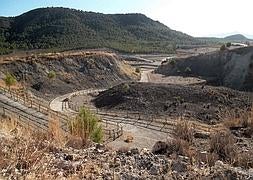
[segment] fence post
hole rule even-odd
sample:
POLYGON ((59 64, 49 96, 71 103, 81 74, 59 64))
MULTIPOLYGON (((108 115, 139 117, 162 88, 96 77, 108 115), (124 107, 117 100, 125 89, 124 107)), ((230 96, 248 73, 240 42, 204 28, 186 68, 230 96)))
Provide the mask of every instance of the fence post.
POLYGON ((109 138, 111 138, 111 130, 109 130, 109 138))
POLYGON ((115 137, 115 130, 113 128, 113 140, 117 139, 115 137))

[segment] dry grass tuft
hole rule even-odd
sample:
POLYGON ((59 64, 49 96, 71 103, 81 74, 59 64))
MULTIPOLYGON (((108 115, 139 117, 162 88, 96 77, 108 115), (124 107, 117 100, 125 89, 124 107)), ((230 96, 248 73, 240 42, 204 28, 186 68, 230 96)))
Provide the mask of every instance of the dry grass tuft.
POLYGON ((234 166, 235 165, 239 167, 248 168, 253 168, 253 152, 251 151, 247 151, 249 152, 245 152, 238 154, 235 160, 234 166))
POLYGON ((175 132, 175 137, 186 141, 190 143, 192 143, 194 136, 194 130, 191 126, 187 121, 179 121, 176 125, 174 132, 175 132))
POLYGON ((49 126, 48 135, 49 137, 47 138, 54 140, 54 143, 58 144, 56 145, 64 146, 66 144, 67 140, 67 135, 63 130, 61 127, 61 124, 59 119, 57 118, 59 117, 50 117, 49 119, 48 128, 49 126))
POLYGON ((0 129, 5 132, 15 132, 17 128, 18 124, 17 125, 17 120, 4 115, 2 115, 0 121, 0 129))
POLYGON ((226 131, 221 131, 212 135, 210 141, 210 152, 212 153, 216 153, 219 157, 220 160, 232 163, 234 162, 234 159, 237 155, 238 154, 237 149, 235 145, 236 141, 232 134, 230 132, 226 131))
POLYGON ((242 133, 244 137, 248 137, 249 138, 253 136, 253 110, 249 111, 251 112, 246 112, 239 117, 231 116, 229 120, 227 120, 224 122, 224 126, 231 130, 235 130, 244 129, 244 132, 242 133))

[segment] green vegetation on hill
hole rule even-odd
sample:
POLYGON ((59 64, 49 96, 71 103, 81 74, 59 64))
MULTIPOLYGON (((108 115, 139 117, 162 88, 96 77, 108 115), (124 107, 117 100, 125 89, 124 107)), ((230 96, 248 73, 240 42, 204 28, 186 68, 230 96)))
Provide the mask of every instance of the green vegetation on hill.
POLYGON ((222 44, 230 42, 241 43, 246 43, 251 41, 253 40, 249 39, 243 35, 241 34, 236 34, 234 35, 228 36, 223 38, 209 37, 203 37, 197 38, 201 41, 208 44, 222 44))
POLYGON ((243 35, 241 34, 234 34, 236 35, 231 35, 224 38, 226 40, 231 41, 235 41, 242 42, 249 41, 249 39, 243 35))
POLYGON ((50 49, 54 48, 63 49, 92 48, 99 48, 104 47, 126 52, 173 52, 178 45, 200 45, 202 42, 186 34, 172 30, 166 26, 141 14, 105 14, 81 11, 72 9, 62 8, 40 8, 28 12, 16 17, 10 18, 0 17, 0 53, 8 53, 9 50, 14 49, 50 49))

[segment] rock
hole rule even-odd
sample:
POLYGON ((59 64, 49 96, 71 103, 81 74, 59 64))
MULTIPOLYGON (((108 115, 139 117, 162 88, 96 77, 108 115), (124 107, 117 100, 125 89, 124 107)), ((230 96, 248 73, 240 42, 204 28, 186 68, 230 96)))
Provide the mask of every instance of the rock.
POLYGON ((156 142, 154 146, 152 148, 152 153, 157 154, 166 154, 167 153, 168 145, 166 142, 165 142, 160 141, 156 142))
POLYGON ((143 148, 140 153, 142 155, 148 154, 149 152, 150 151, 146 148, 143 148))
POLYGON ((224 173, 224 174, 226 178, 226 179, 233 180, 237 180, 237 173, 231 170, 226 170, 224 173))
POLYGON ((138 148, 134 148, 130 150, 131 154, 132 155, 139 154, 139 152, 138 148))
POLYGON ((221 161, 219 160, 215 162, 215 166, 221 168, 225 167, 224 166, 224 163, 221 161))
POLYGON ((134 140, 133 136, 129 135, 128 135, 124 141, 127 143, 129 143, 133 142, 133 138, 134 140))
POLYGON ((157 164, 155 164, 150 168, 149 173, 152 175, 158 175, 160 172, 160 166, 157 164))
POLYGON ((68 161, 72 161, 73 159, 73 155, 64 154, 63 157, 64 160, 68 161))
POLYGON ((186 164, 179 161, 173 161, 171 167, 173 171, 182 172, 183 172, 187 171, 187 165, 186 164))

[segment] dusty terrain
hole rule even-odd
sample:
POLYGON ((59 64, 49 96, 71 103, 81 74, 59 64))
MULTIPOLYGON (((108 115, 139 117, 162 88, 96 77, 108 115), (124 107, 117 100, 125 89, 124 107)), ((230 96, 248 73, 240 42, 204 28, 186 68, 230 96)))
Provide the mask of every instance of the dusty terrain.
MULTIPOLYGON (((16 178, 40 178, 55 179, 70 178, 105 179, 213 179, 246 179, 252 178, 253 159, 252 132, 253 125, 252 107, 251 94, 223 87, 215 87, 203 85, 210 82, 208 78, 204 79, 195 75, 167 76, 167 73, 158 74, 151 72, 156 68, 170 55, 142 55, 125 61, 114 54, 102 53, 79 53, 55 54, 46 56, 10 59, 0 64, 2 76, 7 70, 11 72, 22 82, 39 95, 45 99, 56 97, 52 102, 50 108, 65 114, 76 114, 75 109, 84 105, 90 108, 98 107, 92 111, 97 112, 97 116, 105 121, 110 121, 123 126, 124 134, 113 142, 108 143, 106 147, 102 145, 92 145, 86 149, 76 149, 65 142, 59 146, 54 139, 40 139, 35 135, 31 136, 25 131, 29 138, 25 136, 16 136, 16 128, 11 130, 11 136, 1 132, 0 155, 5 155, 0 160, 1 171, 0 176, 16 178), (80 90, 87 91, 92 86, 94 92, 101 88, 111 88, 100 93, 88 93, 71 96, 80 90), (51 69, 56 72, 56 78, 48 79, 48 73, 51 69), (69 104, 62 110, 62 101, 69 97, 69 104), (36 152, 32 155, 41 157, 36 161, 25 152, 31 152, 36 152), (7 147, 12 147, 19 153, 13 154, 7 147), (43 82, 40 87, 33 85, 39 82, 43 82), (140 68, 141 72, 136 74, 136 68, 140 68), (26 151, 22 151, 22 146, 27 146, 26 151), (212 143, 219 143, 214 148, 212 143), (140 82, 126 82, 124 81, 142 81, 140 82), (17 154, 23 154, 21 159, 17 154), (220 132, 226 133, 224 137, 220 132), (127 66, 132 64, 133 68, 127 66), (154 119, 159 116, 163 118, 154 119), (188 123, 184 128, 184 123, 188 123)), ((238 52, 248 54, 247 50, 239 50, 235 57, 239 57, 238 52)), ((163 67, 166 73, 166 63, 158 68, 159 71, 163 67)), ((236 73, 241 73, 241 68, 237 68, 236 73)), ((214 69, 207 69, 212 73, 214 69)), ((231 53, 227 52, 226 58, 231 53)), ((238 60, 233 60, 233 64, 238 60)))
POLYGON ((241 114, 243 110, 246 111, 251 108, 251 100, 249 100, 249 96, 245 93, 226 88, 222 88, 207 86, 190 86, 170 85, 146 83, 124 83, 99 94, 99 95, 94 101, 96 107, 103 108, 111 110, 128 111, 140 112, 144 114, 162 115, 166 116, 175 117, 185 116, 189 118, 197 119, 203 122, 210 123, 210 124, 222 121, 227 115, 236 115, 241 114))

